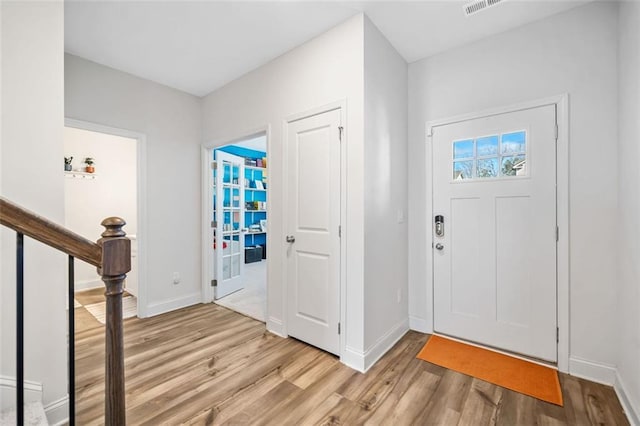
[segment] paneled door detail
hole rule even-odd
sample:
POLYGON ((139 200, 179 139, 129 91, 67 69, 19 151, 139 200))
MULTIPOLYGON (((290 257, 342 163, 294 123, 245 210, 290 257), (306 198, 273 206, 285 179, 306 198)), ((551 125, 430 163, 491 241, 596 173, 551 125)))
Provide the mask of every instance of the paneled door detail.
POLYGON ((436 332, 552 362, 557 362, 556 323, 557 303, 556 280, 556 106, 550 105, 439 126, 433 128, 433 226, 434 328, 436 332))
POLYGON ((287 187, 287 213, 288 221, 285 225, 287 252, 287 331, 289 335, 332 353, 339 354, 339 343, 338 324, 339 320, 340 250, 339 228, 340 224, 340 110, 334 110, 288 123, 287 135, 287 175, 285 179, 287 187))
POLYGON ((243 185, 244 181, 244 158, 232 155, 221 151, 217 151, 214 166, 214 239, 215 272, 216 282, 214 289, 214 298, 219 299, 242 288, 242 277, 244 266, 244 239, 241 233, 245 233, 244 214, 245 210, 243 185))

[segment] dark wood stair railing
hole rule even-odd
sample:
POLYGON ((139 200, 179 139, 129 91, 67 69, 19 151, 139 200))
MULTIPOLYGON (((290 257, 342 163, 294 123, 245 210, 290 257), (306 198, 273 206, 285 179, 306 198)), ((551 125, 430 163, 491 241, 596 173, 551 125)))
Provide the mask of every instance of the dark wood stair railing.
POLYGON ((74 338, 73 263, 75 257, 96 267, 106 287, 105 362, 105 425, 125 425, 124 354, 122 308, 123 283, 131 267, 131 248, 130 241, 122 228, 126 223, 123 219, 112 217, 106 219, 100 224, 106 228, 96 244, 73 232, 11 202, 0 196, 0 224, 17 232, 17 348, 17 425, 24 424, 24 411, 23 312, 23 266, 24 262, 23 245, 23 237, 27 236, 65 253, 69 256, 69 405, 70 409, 69 424, 75 425, 75 395, 74 338))

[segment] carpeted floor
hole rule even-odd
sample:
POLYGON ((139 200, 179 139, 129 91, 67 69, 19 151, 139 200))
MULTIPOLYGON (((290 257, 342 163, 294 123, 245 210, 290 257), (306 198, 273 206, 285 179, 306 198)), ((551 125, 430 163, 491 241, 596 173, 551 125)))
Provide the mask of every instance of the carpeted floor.
MULTIPOLYGON (((48 426, 49 424, 42 403, 38 402, 33 402, 24 404, 24 426, 48 426)), ((12 426, 17 424, 17 413, 15 408, 0 411, 0 426, 12 426)))
POLYGON ((266 269, 267 263, 265 259, 261 261, 244 265, 243 284, 243 289, 215 301, 216 304, 220 305, 242 314, 258 320, 264 322, 266 321, 266 269))

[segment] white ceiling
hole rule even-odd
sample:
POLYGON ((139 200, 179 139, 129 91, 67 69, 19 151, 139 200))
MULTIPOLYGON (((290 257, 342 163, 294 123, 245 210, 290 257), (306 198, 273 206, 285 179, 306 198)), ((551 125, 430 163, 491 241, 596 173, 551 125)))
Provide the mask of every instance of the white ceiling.
POLYGON ((65 50, 70 53, 198 96, 203 96, 331 28, 359 12, 364 12, 389 40, 408 63, 563 11, 585 3, 590 0, 553 1, 538 0, 534 1, 506 0, 496 6, 470 17, 465 17, 461 7, 467 1, 381 1, 359 2, 328 1, 248 2, 226 1, 65 1, 65 50))

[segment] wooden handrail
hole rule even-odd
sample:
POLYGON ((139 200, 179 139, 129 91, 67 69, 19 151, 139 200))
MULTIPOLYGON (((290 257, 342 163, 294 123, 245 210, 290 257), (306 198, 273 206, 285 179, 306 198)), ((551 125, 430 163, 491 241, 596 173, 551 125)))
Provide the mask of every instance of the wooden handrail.
POLYGON ((97 272, 101 276, 106 288, 105 355, 105 424, 109 426, 123 426, 126 422, 124 370, 124 353, 122 307, 122 298, 126 273, 131 270, 131 242, 122 228, 126 223, 123 219, 115 217, 106 218, 101 224, 105 230, 96 244, 73 232, 11 202, 0 196, 0 224, 29 237, 67 254, 73 258, 77 258, 97 267, 97 272))
POLYGON ((5 226, 34 239, 86 262, 96 267, 100 267, 102 260, 102 250, 101 246, 71 231, 13 203, 0 196, 0 224, 5 226))

